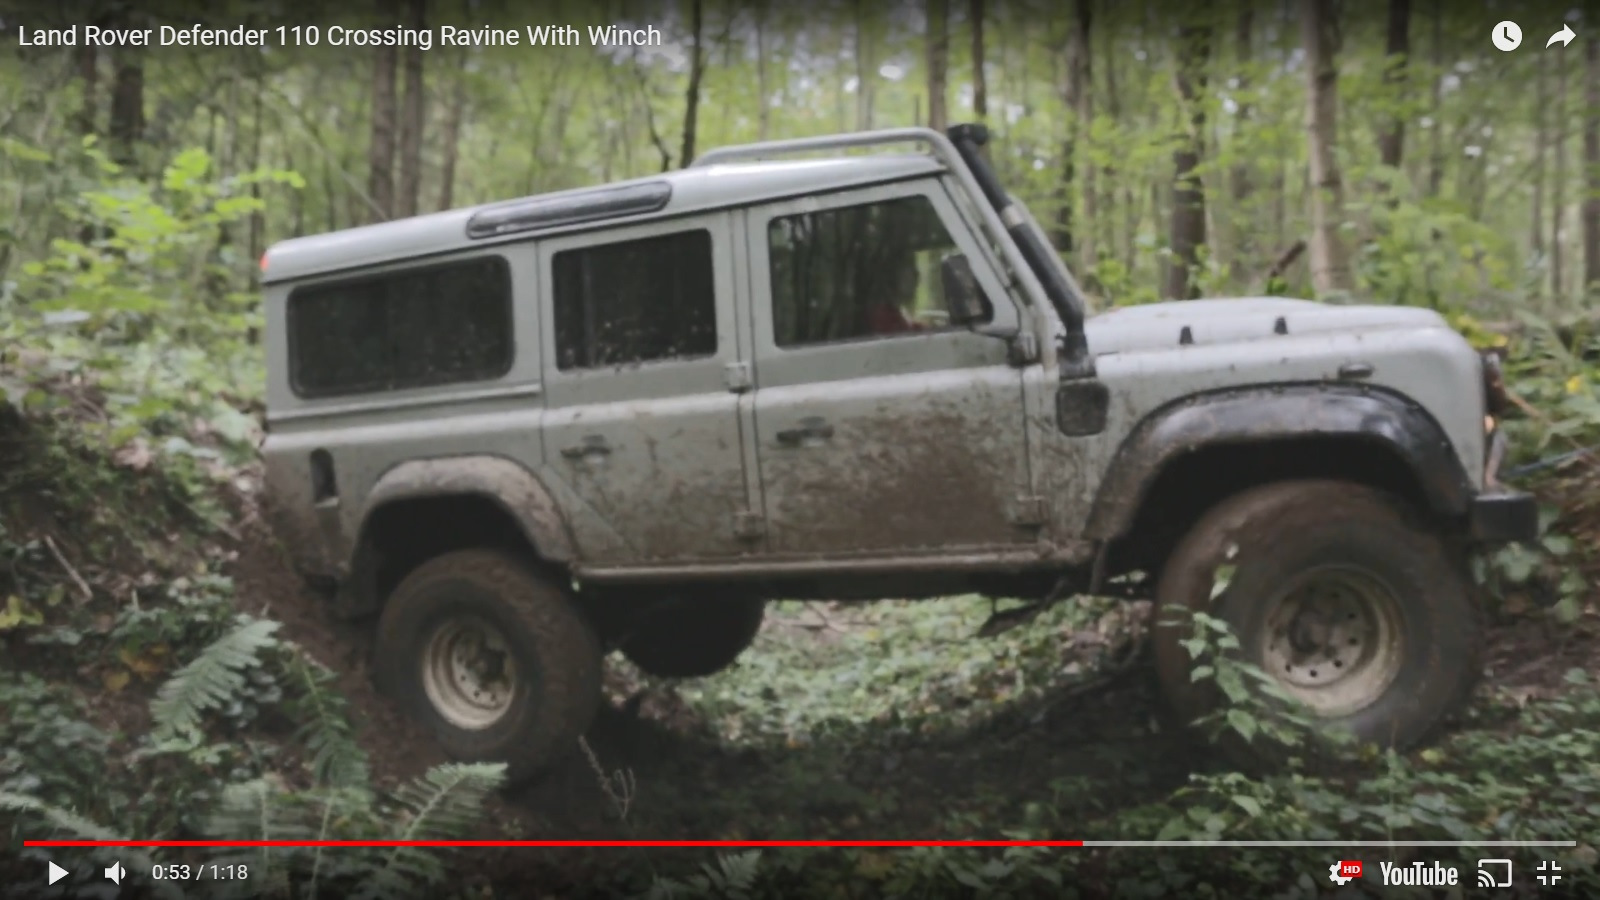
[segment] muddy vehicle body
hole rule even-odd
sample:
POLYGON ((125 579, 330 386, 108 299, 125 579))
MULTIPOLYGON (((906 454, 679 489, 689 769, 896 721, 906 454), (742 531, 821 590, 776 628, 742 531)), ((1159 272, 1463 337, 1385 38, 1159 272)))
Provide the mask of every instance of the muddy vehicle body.
MULTIPOLYGON (((1479 668, 1481 614, 1464 562, 1472 546, 1533 538, 1537 517, 1532 498, 1497 486, 1495 370, 1433 311, 1264 297, 1153 304, 1094 314, 1032 215, 1002 188, 981 153, 982 127, 958 125, 947 134, 910 128, 722 149, 675 173, 284 241, 264 258, 269 369, 266 459, 271 520, 298 567, 344 616, 378 615, 377 674, 460 758, 503 759, 525 777, 576 741, 597 706, 602 653, 617 648, 650 673, 689 678, 725 668, 754 637, 769 599, 927 597, 969 592, 1043 602, 1120 585, 1169 609, 1205 609, 1231 624, 1244 654, 1327 721, 1389 746, 1418 743, 1465 697, 1479 668), (897 145, 931 152, 854 153, 897 145)), ((1192 680, 1178 629, 1156 629, 1156 667, 1173 707, 1191 719, 1220 701, 1192 680)))

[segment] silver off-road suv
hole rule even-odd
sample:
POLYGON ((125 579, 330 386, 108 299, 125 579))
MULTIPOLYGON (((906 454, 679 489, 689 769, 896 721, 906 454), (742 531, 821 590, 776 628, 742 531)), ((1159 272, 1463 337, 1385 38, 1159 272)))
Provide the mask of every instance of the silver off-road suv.
MULTIPOLYGON (((597 708, 603 653, 615 648, 648 673, 685 678, 722 670, 753 640, 769 598, 924 598, 970 592, 1045 603, 1077 593, 1144 593, 1168 610, 1204 610, 1230 624, 1243 654, 1326 722, 1388 747, 1416 744, 1467 696, 1479 666, 1482 616, 1464 560, 1473 545, 1533 538, 1538 517, 1531 497, 1496 486, 1497 370, 1432 311, 1390 306, 1336 306, 1271 297, 1165 303, 1088 314, 1083 296, 1033 216, 1002 188, 981 151, 988 133, 969 124, 949 130, 903 129, 717 149, 683 171, 285 241, 264 258, 269 369, 266 459, 273 524, 300 568, 342 616, 378 615, 375 667, 383 684, 459 758, 505 760, 514 778, 530 776, 577 741, 597 708)), ((1157 627, 1153 640, 1158 676, 1175 710, 1190 721, 1223 702, 1210 681, 1191 682, 1188 627, 1157 627)))

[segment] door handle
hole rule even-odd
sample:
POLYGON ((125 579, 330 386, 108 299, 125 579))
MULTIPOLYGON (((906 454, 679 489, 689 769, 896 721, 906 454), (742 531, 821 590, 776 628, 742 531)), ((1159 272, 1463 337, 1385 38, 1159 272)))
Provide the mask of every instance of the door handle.
POLYGON ((580 444, 565 447, 560 450, 561 455, 568 459, 577 460, 593 456, 605 456, 611 453, 611 448, 604 437, 592 435, 583 438, 580 444))
POLYGON ((797 428, 778 431, 775 436, 778 442, 785 446, 799 446, 809 441, 824 441, 832 438, 835 428, 818 417, 808 417, 801 420, 797 428))

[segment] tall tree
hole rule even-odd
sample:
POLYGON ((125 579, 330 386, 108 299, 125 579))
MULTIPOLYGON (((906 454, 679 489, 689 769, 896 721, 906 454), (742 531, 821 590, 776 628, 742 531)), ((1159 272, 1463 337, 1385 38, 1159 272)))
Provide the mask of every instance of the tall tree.
POLYGON ((988 114, 988 93, 985 69, 985 43, 984 30, 985 0, 969 0, 969 14, 971 30, 971 49, 973 73, 973 107, 977 119, 982 120, 986 119, 988 114))
MULTIPOLYGON (((1389 0, 1384 81, 1387 88, 1386 96, 1392 103, 1410 95, 1404 87, 1407 80, 1410 48, 1409 44, 1410 0, 1389 0)), ((1398 168, 1402 163, 1406 114, 1400 110, 1390 116, 1379 136, 1380 160, 1384 166, 1398 168)))
POLYGON ((1531 197, 1530 234, 1530 249, 1536 258, 1545 253, 1544 237, 1544 212, 1543 208, 1545 193, 1546 146, 1549 141, 1547 112, 1545 108, 1548 102, 1547 55, 1541 54, 1536 57, 1534 124, 1534 156, 1530 177, 1531 197))
POLYGON ((457 166, 459 157, 461 137, 468 99, 465 78, 457 71, 454 82, 446 116, 442 141, 443 152, 441 161, 438 209, 447 210, 453 208, 457 166))
POLYGON ((1582 208, 1582 227, 1584 247, 1584 283, 1581 287, 1586 294, 1600 281, 1600 37, 1593 36, 1592 30, 1585 39, 1585 71, 1583 132, 1585 193, 1582 208))
MULTIPOLYGON (((134 45, 115 48, 111 55, 114 68, 108 129, 113 159, 121 165, 132 165, 136 159, 138 143, 143 139, 145 124, 145 91, 142 49, 134 45)), ((136 20, 137 14, 126 5, 120 5, 113 18, 116 28, 132 29, 142 26, 136 20)))
POLYGON ((1098 227, 1096 194, 1097 186, 1095 156, 1091 131, 1094 119, 1094 102, 1091 35, 1092 13, 1092 0, 1075 0, 1070 42, 1070 64, 1074 72, 1069 81, 1073 88, 1070 102, 1074 133, 1074 155, 1083 160, 1079 182, 1081 220, 1078 225, 1079 257, 1086 278, 1091 276, 1099 260, 1095 235, 1098 227))
POLYGON ((875 77, 876 71, 875 56, 869 21, 871 13, 866 6, 866 0, 854 0, 853 6, 854 24, 854 44, 853 53, 856 70, 856 108, 855 129, 860 130, 869 130, 874 127, 875 77))
MULTIPOLYGON (((1235 19, 1234 43, 1236 64, 1236 95, 1234 140, 1243 144, 1247 141, 1246 133, 1254 113, 1250 99, 1253 52, 1254 8, 1249 0, 1241 4, 1235 19)), ((1252 168, 1245 153, 1238 153, 1229 173, 1232 207, 1237 218, 1232 221, 1242 223, 1249 210, 1247 205, 1255 188, 1252 168)), ((1235 282, 1245 279, 1254 262, 1255 246, 1252 226, 1248 224, 1230 225, 1232 249, 1230 275, 1235 282)))
MULTIPOLYGON (((399 181, 394 213, 398 217, 408 217, 418 213, 421 182, 421 151, 424 135, 426 103, 424 76, 424 54, 420 47, 414 45, 406 47, 404 55, 404 80, 405 94, 399 126, 399 181)), ((408 0, 408 26, 420 30, 426 27, 426 0, 408 0)))
POLYGON ((1203 155, 1206 118, 1203 96, 1207 85, 1206 73, 1212 35, 1210 2, 1204 0, 1191 11, 1191 18, 1179 28, 1175 83, 1186 130, 1179 138, 1173 153, 1173 179, 1171 191, 1170 252, 1163 296, 1172 299, 1192 299, 1200 294, 1193 274, 1199 263, 1199 248, 1206 243, 1206 218, 1204 188, 1197 170, 1203 155))
POLYGON ((1067 112, 1067 119, 1061 147, 1061 171, 1057 192, 1056 218, 1053 238, 1058 250, 1064 253, 1075 252, 1083 240, 1084 223, 1079 222, 1075 210, 1075 184, 1079 179, 1080 142, 1089 122, 1084 115, 1084 99, 1089 90, 1089 54, 1090 0, 1076 0, 1069 15, 1065 38, 1061 43, 1060 55, 1063 73, 1060 83, 1061 101, 1067 112))
POLYGON ((1551 292, 1554 297, 1560 298, 1564 291, 1564 279, 1566 235, 1564 226, 1566 215, 1567 148, 1569 140, 1569 113, 1568 68, 1565 54, 1558 53, 1553 56, 1556 73, 1555 123, 1553 174, 1551 185, 1551 233, 1550 256, 1551 292))
MULTIPOLYGON (((769 95, 769 72, 768 21, 770 14, 770 5, 768 0, 756 0, 755 36, 756 40, 756 66, 758 105, 758 141, 765 141, 769 139, 771 102, 769 95)), ((859 23, 863 14, 860 7, 863 0, 857 0, 857 14, 859 23)))
POLYGON ((1313 286, 1319 295, 1351 290, 1352 282, 1348 259, 1339 230, 1344 216, 1342 180, 1336 157, 1338 92, 1338 24, 1335 17, 1336 0, 1302 0, 1302 27, 1308 77, 1307 137, 1310 163, 1311 219, 1309 258, 1313 286))
POLYGON ((702 82, 706 64, 706 56, 703 44, 703 0, 691 0, 691 48, 690 71, 685 96, 685 109, 681 148, 679 161, 681 166, 688 166, 693 162, 696 150, 698 118, 702 82))
MULTIPOLYGON (((368 149, 368 200, 370 207, 365 218, 369 221, 383 221, 394 217, 394 166, 396 151, 396 96, 397 54, 393 46, 381 45, 373 49, 373 80, 371 94, 371 130, 368 149)), ((379 10, 387 14, 392 11, 389 2, 378 0, 379 10)))
POLYGON ((1431 198, 1439 196, 1442 185, 1444 170, 1443 127, 1443 84, 1444 76, 1443 0, 1434 0, 1432 7, 1431 61, 1432 65, 1431 118, 1427 187, 1426 196, 1431 198))
POLYGON ((78 78, 81 83, 81 102, 77 116, 77 126, 80 133, 84 135, 96 134, 98 100, 98 56, 97 47, 86 43, 74 49, 74 55, 78 78))
POLYGON ((927 19, 926 52, 927 61, 928 125, 935 130, 944 131, 948 126, 947 99, 949 0, 926 0, 927 19))

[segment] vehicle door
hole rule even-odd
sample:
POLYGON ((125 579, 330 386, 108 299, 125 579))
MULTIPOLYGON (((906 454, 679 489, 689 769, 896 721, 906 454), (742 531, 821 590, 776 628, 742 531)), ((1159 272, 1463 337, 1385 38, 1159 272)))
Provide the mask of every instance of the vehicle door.
POLYGON ((726 557, 752 549, 735 531, 740 515, 750 511, 737 408, 738 395, 730 390, 727 369, 738 360, 732 303, 734 278, 731 215, 722 211, 706 215, 541 241, 539 256, 542 322, 547 362, 544 375, 548 401, 544 427, 547 467, 578 507, 568 516, 585 565, 628 565, 726 557))
POLYGON ((790 201, 754 209, 748 214, 753 303, 754 433, 769 548, 775 555, 896 556, 1014 547, 1037 540, 1037 511, 1031 497, 1021 370, 1009 364, 1006 340, 965 327, 948 325, 940 265, 959 254, 968 260, 989 308, 990 324, 1015 325, 1019 315, 938 180, 925 179, 790 201))

